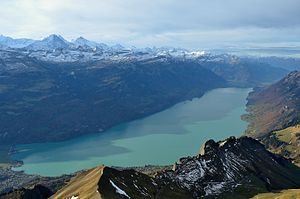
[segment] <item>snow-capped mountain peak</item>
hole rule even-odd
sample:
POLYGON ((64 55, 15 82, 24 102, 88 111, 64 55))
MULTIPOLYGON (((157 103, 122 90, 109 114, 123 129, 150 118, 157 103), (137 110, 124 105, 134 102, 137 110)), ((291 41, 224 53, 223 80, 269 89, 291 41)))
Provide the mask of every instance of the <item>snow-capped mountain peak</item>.
POLYGON ((52 34, 47 37, 39 41, 37 41, 28 46, 28 49, 35 50, 52 50, 57 49, 66 48, 70 47, 70 43, 61 36, 59 35, 52 34))
POLYGON ((127 49, 125 47, 120 44, 116 44, 110 47, 110 48, 115 51, 121 51, 127 49))
POLYGON ((76 47, 83 46, 87 46, 93 48, 98 48, 105 49, 109 47, 107 45, 102 43, 98 43, 93 41, 88 40, 83 37, 81 37, 77 38, 77 39, 73 41, 73 45, 74 43, 76 47))
POLYGON ((209 57, 209 54, 202 51, 190 51, 182 48, 164 47, 141 48, 133 47, 127 47, 117 44, 108 46, 108 45, 89 40, 83 37, 79 37, 74 40, 68 41, 61 36, 56 34, 52 34, 40 40, 20 39, 15 39, 0 35, 0 49, 15 48, 21 48, 19 51, 26 54, 31 57, 46 61, 50 60, 57 62, 91 61, 107 59, 116 60, 129 59, 144 60, 154 58, 165 59, 176 58, 182 60, 184 59, 199 60, 205 59, 205 57, 209 57))
POLYGON ((43 41, 63 41, 67 43, 68 41, 64 39, 61 35, 52 34, 42 40, 43 41))

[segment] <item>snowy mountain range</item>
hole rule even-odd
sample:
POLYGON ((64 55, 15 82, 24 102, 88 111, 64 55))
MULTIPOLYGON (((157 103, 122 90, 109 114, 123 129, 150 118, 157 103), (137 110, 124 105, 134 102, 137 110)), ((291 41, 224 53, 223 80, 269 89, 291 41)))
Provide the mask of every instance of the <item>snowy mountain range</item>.
POLYGON ((52 34, 42 40, 22 39, 14 39, 10 37, 0 36, 0 49, 4 49, 12 51, 20 52, 29 56, 37 58, 44 61, 67 62, 73 62, 78 61, 82 62, 87 61, 91 61, 107 59, 119 60, 120 59, 134 59, 141 60, 159 56, 170 57, 193 58, 202 56, 206 53, 203 51, 198 51, 194 52, 184 49, 168 47, 158 48, 155 47, 151 48, 147 48, 125 47, 119 44, 109 46, 109 45, 88 40, 82 37, 80 37, 74 40, 68 41, 59 35, 52 34))
MULTIPOLYGON (((21 39, 15 39, 6 36, 0 35, 0 45, 5 46, 11 48, 21 48, 33 50, 44 50, 63 49, 71 48, 86 47, 93 48, 108 49, 109 47, 109 46, 103 43, 99 43, 85 39, 86 38, 80 37, 72 41, 68 41, 61 36, 61 35, 52 34, 40 40, 35 40, 23 38, 21 39)), ((118 44, 118 48, 124 48, 124 47, 118 44)), ((115 48, 115 46, 110 47, 115 48)))
POLYGON ((0 36, 0 48, 1 46, 3 47, 18 48, 22 48, 30 45, 31 44, 35 42, 35 40, 22 38, 23 39, 13 39, 13 38, 1 35, 0 36))

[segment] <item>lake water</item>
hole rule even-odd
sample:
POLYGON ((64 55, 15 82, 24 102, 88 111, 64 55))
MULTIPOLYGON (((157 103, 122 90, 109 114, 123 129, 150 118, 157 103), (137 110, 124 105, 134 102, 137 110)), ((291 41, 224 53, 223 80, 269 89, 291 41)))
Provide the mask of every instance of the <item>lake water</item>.
POLYGON ((219 140, 232 136, 240 136, 246 128, 247 123, 241 120, 240 116, 245 113, 246 98, 251 89, 227 88, 213 90, 205 94, 203 97, 180 103, 166 110, 141 119, 119 125, 100 134, 92 134, 67 141, 57 143, 35 144, 21 145, 17 146, 18 153, 13 155, 13 159, 23 160, 24 165, 13 170, 23 170, 27 173, 32 174, 38 174, 48 176, 55 176, 80 170, 93 167, 97 165, 104 164, 110 166, 141 166, 149 164, 154 165, 161 165, 172 164, 177 161, 180 157, 197 154, 201 145, 209 139, 219 140))

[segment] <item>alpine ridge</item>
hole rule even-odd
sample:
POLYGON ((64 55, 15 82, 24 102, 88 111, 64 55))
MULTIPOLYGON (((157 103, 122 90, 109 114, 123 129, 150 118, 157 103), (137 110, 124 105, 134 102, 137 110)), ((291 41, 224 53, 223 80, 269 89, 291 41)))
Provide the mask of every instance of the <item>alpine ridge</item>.
POLYGON ((246 137, 237 138, 231 137, 223 141, 216 142, 212 140, 207 141, 203 146, 199 155, 192 157, 181 158, 174 166, 172 170, 166 170, 159 172, 152 177, 133 170, 120 170, 103 166, 96 167, 81 174, 74 178, 71 182, 56 193, 50 198, 70 198, 72 197, 87 198, 116 199, 127 198, 143 199, 148 198, 200 198, 204 197, 211 198, 229 198, 238 193, 240 198, 247 198, 256 193, 275 190, 300 187, 300 169, 292 164, 287 160, 281 157, 275 155, 267 151, 262 144, 252 138, 246 137))

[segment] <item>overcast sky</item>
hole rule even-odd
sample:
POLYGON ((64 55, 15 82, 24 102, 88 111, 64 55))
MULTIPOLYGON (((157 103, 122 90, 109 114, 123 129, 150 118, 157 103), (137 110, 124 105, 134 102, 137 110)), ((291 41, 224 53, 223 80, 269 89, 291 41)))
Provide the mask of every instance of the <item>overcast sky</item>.
POLYGON ((134 45, 139 47, 148 46, 170 46, 199 49, 204 48, 214 48, 228 46, 300 46, 300 0, 0 0, 0 34, 16 37, 26 37, 39 39, 53 33, 60 34, 69 40, 80 36, 100 42, 111 43, 119 43, 127 45, 134 45))

